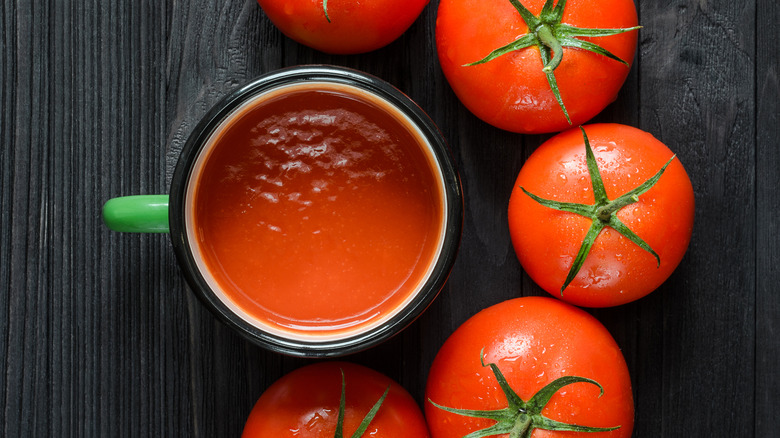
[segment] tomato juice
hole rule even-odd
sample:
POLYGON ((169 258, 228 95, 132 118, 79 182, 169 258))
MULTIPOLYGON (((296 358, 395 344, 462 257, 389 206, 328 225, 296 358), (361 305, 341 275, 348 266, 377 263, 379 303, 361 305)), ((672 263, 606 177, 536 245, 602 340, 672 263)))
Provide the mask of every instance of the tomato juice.
POLYGON ((186 193, 187 232, 194 258, 209 285, 226 305, 245 320, 275 335, 314 341, 342 338, 366 331, 387 321, 410 302, 431 273, 444 241, 446 201, 442 172, 422 133, 399 109, 370 93, 348 85, 324 82, 289 85, 264 92, 238 108, 218 126, 199 155, 186 193))

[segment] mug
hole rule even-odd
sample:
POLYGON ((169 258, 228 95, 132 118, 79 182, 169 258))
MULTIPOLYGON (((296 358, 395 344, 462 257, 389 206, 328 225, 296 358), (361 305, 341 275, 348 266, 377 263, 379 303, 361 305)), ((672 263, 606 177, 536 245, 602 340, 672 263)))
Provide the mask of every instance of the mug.
POLYGON ((463 198, 460 179, 445 140, 431 119, 408 97, 389 84, 369 74, 341 67, 317 65, 288 68, 265 74, 225 97, 199 122, 185 144, 174 171, 169 195, 124 196, 108 200, 103 207, 103 219, 115 231, 169 233, 178 263, 191 289, 218 318, 249 340, 274 352, 303 357, 342 356, 372 347, 403 330, 429 306, 442 289, 454 264, 460 241, 463 216, 463 198))

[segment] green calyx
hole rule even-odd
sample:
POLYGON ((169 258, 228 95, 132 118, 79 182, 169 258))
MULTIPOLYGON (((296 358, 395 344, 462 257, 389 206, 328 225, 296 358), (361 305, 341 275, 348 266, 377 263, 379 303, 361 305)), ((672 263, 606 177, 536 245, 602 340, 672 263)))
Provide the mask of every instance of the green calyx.
POLYGON ((576 256, 560 291, 562 296, 564 290, 573 280, 582 267, 589 252, 601 231, 606 227, 610 227, 655 257, 658 266, 660 266, 660 257, 646 242, 637 235, 617 217, 617 212, 624 207, 639 201, 639 196, 651 189, 657 182, 668 166, 677 155, 672 156, 662 168, 652 177, 637 187, 613 200, 608 198, 597 163, 584 128, 580 127, 584 139, 586 150, 586 163, 590 175, 595 201, 592 205, 556 201, 542 198, 529 192, 525 188, 519 187, 523 192, 541 205, 561 211, 573 213, 583 216, 592 220, 592 224, 589 229, 576 256))
MULTIPOLYGON (((360 438, 366 431, 370 423, 373 419, 387 396, 391 387, 389 385, 384 393, 376 403, 372 407, 363 419, 355 432, 351 436, 350 438, 360 438)), ((343 426, 346 407, 346 388, 344 372, 341 370, 342 383, 341 388, 341 394, 338 413, 336 430, 334 438, 344 438, 343 426)))
POLYGON ((331 21, 329 17, 328 12, 327 6, 328 0, 323 0, 323 9, 325 16, 326 20, 330 23, 331 21))
POLYGON ((621 428, 618 426, 605 428, 585 426, 560 422, 543 416, 542 411, 554 394, 564 387, 576 383, 588 383, 598 386, 601 390, 599 397, 603 395, 604 389, 598 382, 584 377, 572 376, 561 377, 551 382, 541 389, 527 401, 523 401, 509 385, 498 366, 493 363, 485 364, 483 352, 480 358, 482 365, 490 367, 507 399, 508 404, 506 408, 495 410, 477 410, 459 409, 442 406, 430 400, 428 401, 438 408, 451 413, 472 418, 484 418, 493 420, 497 423, 483 429, 466 434, 463 438, 479 438, 505 434, 509 434, 509 438, 530 438, 533 431, 537 429, 556 431, 592 432, 604 432, 621 428))
POLYGON ((510 43, 494 50, 481 60, 464 65, 471 66, 485 63, 505 54, 532 46, 539 48, 543 64, 542 70, 545 74, 551 89, 569 124, 572 122, 561 96, 554 73, 562 60, 564 47, 583 49, 609 58, 628 66, 628 63, 597 44, 578 38, 581 37, 601 37, 610 36, 639 29, 640 26, 625 28, 612 29, 578 28, 561 22, 567 0, 560 0, 553 6, 554 0, 547 0, 538 16, 533 15, 519 0, 509 0, 521 16, 530 31, 510 43))

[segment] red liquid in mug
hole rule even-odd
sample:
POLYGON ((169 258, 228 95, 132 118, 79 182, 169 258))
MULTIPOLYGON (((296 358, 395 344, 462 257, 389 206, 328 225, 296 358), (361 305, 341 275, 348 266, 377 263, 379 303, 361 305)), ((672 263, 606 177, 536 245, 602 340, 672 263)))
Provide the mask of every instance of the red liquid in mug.
POLYGON ((411 298, 426 279, 443 240, 444 198, 440 172, 420 135, 400 115, 390 113, 386 103, 346 86, 320 84, 293 87, 264 98, 241 110, 217 136, 216 143, 206 158, 194 192, 192 220, 203 263, 227 298, 250 317, 286 334, 337 336, 384 320, 411 298))

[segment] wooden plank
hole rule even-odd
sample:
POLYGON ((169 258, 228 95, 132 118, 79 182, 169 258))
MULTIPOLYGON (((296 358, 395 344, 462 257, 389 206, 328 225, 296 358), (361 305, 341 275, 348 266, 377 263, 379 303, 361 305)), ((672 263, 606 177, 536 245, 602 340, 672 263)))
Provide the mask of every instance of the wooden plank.
MULTIPOLYGON (((18 411, 18 406, 8 401, 7 393, 18 377, 19 371, 12 369, 16 362, 11 358, 18 348, 10 327, 15 323, 11 315, 17 307, 17 298, 11 291, 12 277, 16 275, 11 263, 15 250, 13 245, 14 223, 18 221, 13 213, 16 193, 14 181, 16 150, 16 111, 1 111, 0 116, 0 140, 5 147, 0 147, 0 232, 0 298, 0 358, 4 372, 0 373, 0 383, 4 396, 0 402, 0 423, 5 431, 9 430, 8 422, 19 419, 13 411, 18 411)), ((16 16, 7 12, 8 8, 5 1, 0 8, 0 47, 4 47, 0 64, 0 105, 4 108, 13 108, 16 103, 16 75, 17 67, 16 58, 18 49, 16 16)))
POLYGON ((780 36, 780 9, 774 1, 759 0, 756 5, 756 87, 756 161, 757 197, 756 203, 757 247, 756 329, 755 436, 771 436, 776 434, 780 423, 777 412, 780 407, 780 373, 777 366, 780 362, 780 319, 780 297, 777 292, 778 279, 780 275, 780 219, 777 214, 780 210, 780 173, 777 168, 780 161, 780 72, 779 66, 780 50, 778 43, 780 36))
POLYGON ((3 150, 3 218, 3 267, 3 344, 3 435, 8 436, 91 436, 119 434, 120 430, 148 431, 150 421, 165 419, 162 408, 136 402, 163 385, 149 358, 159 356, 151 346, 139 347, 137 340, 161 336, 150 317, 159 306, 153 297, 166 289, 159 281, 167 247, 165 240, 148 237, 125 241, 108 233, 99 219, 99 208, 108 196, 137 191, 162 190, 164 158, 158 153, 162 138, 161 107, 162 72, 150 73, 164 44, 166 30, 145 27, 166 24, 164 10, 148 10, 146 4, 126 5, 95 2, 77 7, 60 1, 51 8, 39 3, 23 2, 12 7, 8 1, 2 5, 4 49, 2 100, 6 109, 1 131, 6 135, 3 150))
POLYGON ((651 332, 643 332, 648 344, 657 345, 660 336, 662 349, 648 352, 638 363, 637 375, 644 380, 661 373, 659 392, 652 391, 653 401, 640 400, 639 408, 660 407, 661 420, 647 425, 640 416, 635 436, 753 436, 754 327, 753 323, 755 278, 754 273, 756 225, 750 213, 755 209, 754 146, 754 89, 753 66, 755 11, 753 2, 709 1, 641 2, 642 29, 640 47, 640 127, 651 132, 676 152, 691 177, 697 197, 695 228, 689 252, 676 272, 658 292, 663 296, 663 315, 651 332), (698 403, 718 399, 718 409, 696 409, 698 403))
POLYGON ((47 274, 47 260, 51 255, 47 250, 51 217, 47 212, 50 200, 46 185, 51 179, 46 171, 50 158, 49 152, 37 146, 50 140, 48 107, 46 97, 50 89, 44 72, 49 36, 34 33, 35 27, 44 25, 48 16, 32 7, 20 7, 15 14, 3 14, 3 41, 13 48, 3 56, 3 125, 0 130, 3 134, 3 215, 2 276, 3 292, 2 303, 2 345, 4 370, 2 379, 5 409, 1 413, 5 431, 12 436, 32 435, 37 432, 46 434, 45 423, 35 423, 24 415, 39 405, 48 412, 52 407, 46 388, 37 384, 38 379, 50 379, 52 370, 46 354, 49 332, 47 298, 50 278, 47 274), (38 360, 38 366, 28 366, 38 360))

